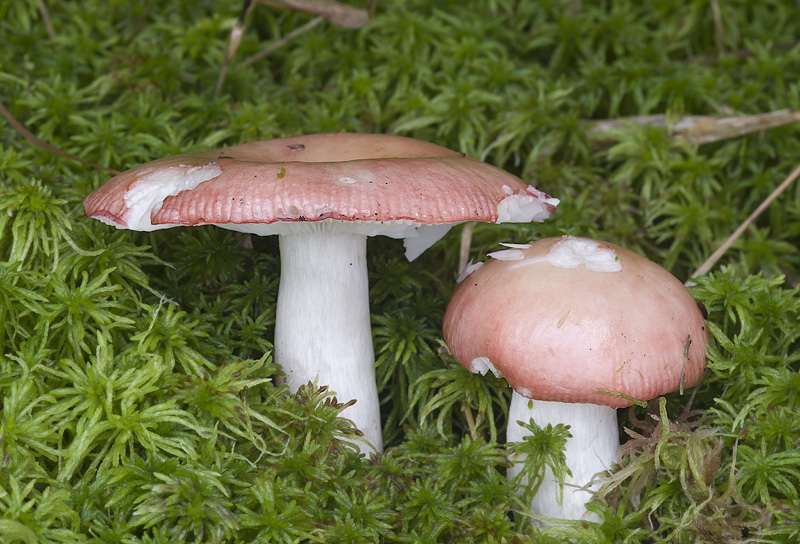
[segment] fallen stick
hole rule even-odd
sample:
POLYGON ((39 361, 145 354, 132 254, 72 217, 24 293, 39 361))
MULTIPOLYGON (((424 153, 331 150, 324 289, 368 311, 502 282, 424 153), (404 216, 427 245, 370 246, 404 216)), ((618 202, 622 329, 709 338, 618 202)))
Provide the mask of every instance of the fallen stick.
POLYGON ((766 130, 795 122, 800 121, 800 111, 788 110, 781 110, 762 114, 728 117, 700 116, 684 116, 679 118, 673 123, 668 123, 665 114, 656 114, 586 122, 591 125, 590 134, 602 140, 605 133, 632 124, 642 126, 666 127, 673 139, 682 139, 692 144, 697 145, 729 139, 747 134, 766 130))

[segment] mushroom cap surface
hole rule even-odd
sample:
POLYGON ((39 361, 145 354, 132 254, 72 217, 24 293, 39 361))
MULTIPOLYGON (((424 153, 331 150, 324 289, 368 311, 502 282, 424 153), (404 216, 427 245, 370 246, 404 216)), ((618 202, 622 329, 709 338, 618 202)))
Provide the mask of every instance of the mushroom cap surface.
POLYGON ((549 401, 598 404, 618 408, 633 404, 626 396, 644 401, 680 389, 682 372, 684 388, 698 384, 704 375, 706 333, 703 315, 688 290, 671 273, 644 257, 622 247, 585 238, 567 237, 543 239, 489 255, 495 257, 469 274, 456 289, 446 311, 443 326, 444 339, 456 359, 471 372, 492 371, 505 377, 514 390, 528 398, 549 401))
POLYGON ((398 136, 348 133, 334 133, 283 138, 234 146, 213 151, 183 154, 153 161, 118 175, 90 194, 84 201, 85 214, 117 227, 138 230, 152 230, 171 226, 213 224, 260 234, 285 233, 262 226, 279 223, 316 222, 328 220, 367 222, 375 225, 385 222, 426 225, 470 221, 540 221, 552 214, 558 201, 529 186, 508 172, 434 144, 398 136), (519 208, 534 207, 531 218, 520 217, 519 208), (261 227, 250 231, 246 226, 255 224, 261 227))

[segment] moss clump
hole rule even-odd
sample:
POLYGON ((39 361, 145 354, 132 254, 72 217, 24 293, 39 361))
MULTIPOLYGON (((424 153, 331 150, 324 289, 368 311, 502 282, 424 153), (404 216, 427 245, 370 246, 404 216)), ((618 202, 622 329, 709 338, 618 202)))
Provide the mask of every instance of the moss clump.
MULTIPOLYGON (((693 292, 709 311, 709 373, 701 387, 620 416, 629 438, 619 465, 590 507, 602 520, 531 529, 524 502, 504 476, 511 448, 503 443, 509 396, 503 380, 473 378, 439 348, 441 317, 454 283, 458 249, 453 233, 413 263, 403 263, 395 240, 370 240, 371 307, 387 449, 381 457, 360 457, 357 430, 338 416, 343 406, 323 384, 310 384, 293 395, 275 382, 280 373, 270 356, 278 278, 277 242, 205 228, 138 233, 118 232, 82 217, 81 200, 108 175, 33 145, 12 124, 0 124, 0 541, 29 543, 286 542, 796 542, 800 537, 800 365, 798 358, 798 189, 789 189, 726 255, 724 266, 698 280, 693 292)), ((308 15, 260 7, 251 13, 243 42, 219 96, 212 92, 239 4, 214 2, 20 1, 0 3, 0 101, 35 135, 71 155, 117 170, 175 153, 288 135, 339 130, 389 132, 430 140, 507 168, 562 200, 558 215, 544 224, 478 226, 472 253, 477 259, 501 242, 524 242, 543 235, 576 234, 611 240, 644 254, 686 278, 800 161, 796 125, 699 146, 671 137, 669 129, 624 124, 598 138, 591 121, 659 112, 670 124, 683 115, 736 115, 800 108, 797 7, 785 2, 516 2, 381 1, 370 24, 356 31, 322 23, 253 66, 236 64, 311 19, 308 15), (42 5, 49 10, 54 38, 42 20, 42 5)), ((544 466, 563 471, 561 449, 567 428, 537 428, 533 439, 515 448, 528 454, 530 495, 544 466)))

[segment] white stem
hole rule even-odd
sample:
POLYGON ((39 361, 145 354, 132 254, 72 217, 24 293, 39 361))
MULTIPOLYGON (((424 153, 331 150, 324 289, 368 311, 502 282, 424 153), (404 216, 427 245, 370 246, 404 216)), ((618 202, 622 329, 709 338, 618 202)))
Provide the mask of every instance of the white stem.
MULTIPOLYGON (((588 516, 584 505, 592 497, 591 493, 577 488, 586 486, 597 473, 610 469, 612 464, 616 461, 619 444, 616 410, 605 406, 529 400, 514 391, 509 411, 508 442, 522 442, 524 437, 531 434, 516 422, 532 420, 541 427, 562 423, 570 426, 572 438, 568 439, 565 447, 566 463, 573 475, 564 479, 563 501, 560 505, 557 500, 559 483, 555 480, 551 471, 547 469, 544 480, 531 504, 531 514, 566 520, 588 519, 592 521, 599 521, 594 514, 588 516)), ((522 470, 522 463, 518 462, 508 470, 508 479, 515 477, 522 470)))
POLYGON ((356 403, 343 411, 342 416, 351 419, 377 451, 383 451, 378 397, 375 377, 368 295, 368 282, 366 262, 366 237, 362 235, 314 232, 280 236, 281 274, 276 314, 275 341, 275 358, 286 374, 286 382, 293 392, 310 381, 329 386, 329 390, 335 392, 339 403, 357 399, 356 403))

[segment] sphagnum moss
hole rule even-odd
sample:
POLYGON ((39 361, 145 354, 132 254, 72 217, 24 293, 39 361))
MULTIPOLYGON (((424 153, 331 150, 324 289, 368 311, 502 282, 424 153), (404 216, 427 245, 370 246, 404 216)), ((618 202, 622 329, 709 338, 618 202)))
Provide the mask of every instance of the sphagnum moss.
MULTIPOLYGON (((291 395, 272 381, 280 371, 269 358, 279 263, 273 243, 207 230, 143 234, 113 233, 80 217, 80 200, 106 178, 90 167, 37 149, 6 123, 0 127, 0 540, 7 542, 622 542, 796 542, 800 533, 800 409, 797 350, 799 192, 790 188, 725 257, 722 268, 698 280, 693 293, 709 310, 709 373, 703 385, 650 411, 620 418, 633 434, 603 494, 588 505, 602 523, 576 522, 543 530, 530 528, 523 503, 505 479, 507 398, 491 380, 471 383, 439 348, 439 321, 454 281, 458 252, 453 234, 411 265, 399 262, 400 250, 392 241, 372 242, 371 305, 388 449, 379 457, 360 459, 335 396, 318 383, 291 395)), ((381 1, 370 25, 355 31, 323 24, 246 69, 233 64, 218 98, 212 93, 238 3, 46 2, 56 38, 50 38, 36 0, 0 3, 0 99, 36 136, 73 155, 118 171, 162 156, 287 135, 341 130, 396 133, 429 140, 505 167, 563 200, 555 222, 530 226, 478 226, 471 257, 478 258, 501 243, 567 233, 611 240, 643 253, 685 279, 800 161, 795 125, 697 147, 673 140, 663 128, 624 127, 599 149, 584 121, 648 114, 725 116, 800 108, 797 5, 777 0, 721 2, 718 21, 709 3, 615 1, 592 3, 499 0, 480 4, 381 1)), ((309 20, 306 14, 254 9, 238 55, 244 59, 309 20)), ((528 453, 531 474, 558 463, 563 428, 543 429, 528 453)))

